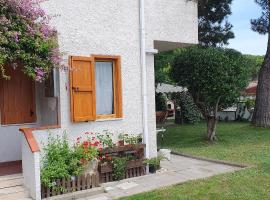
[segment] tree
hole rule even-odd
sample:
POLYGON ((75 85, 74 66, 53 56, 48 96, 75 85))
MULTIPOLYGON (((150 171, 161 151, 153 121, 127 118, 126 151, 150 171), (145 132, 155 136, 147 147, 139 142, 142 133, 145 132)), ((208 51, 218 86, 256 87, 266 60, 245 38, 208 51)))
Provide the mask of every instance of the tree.
POLYGON ((22 63, 23 67, 17 70, 22 70, 26 75, 37 81, 43 81, 49 74, 52 68, 60 65, 61 59, 56 38, 56 30, 49 25, 50 18, 41 7, 39 3, 45 0, 0 0, 0 78, 10 79, 10 78, 5 72, 6 67, 11 67, 17 68, 17 64, 18 62, 22 63))
POLYGON ((172 61, 174 60, 176 53, 180 50, 173 50, 175 51, 162 52, 158 54, 155 55, 155 83, 157 87, 157 84, 166 83, 171 83, 170 76, 169 78, 169 73, 172 61))
POLYGON ((262 65, 264 58, 264 56, 248 55, 244 55, 246 59, 249 59, 251 63, 252 67, 251 65, 252 68, 251 71, 252 69, 251 74, 251 80, 258 80, 258 77, 259 71, 262 65))
POLYGON ((260 18, 251 20, 251 22, 252 30, 257 32, 260 34, 268 34, 268 45, 266 54, 261 68, 259 72, 257 91, 255 108, 252 120, 252 124, 256 125, 257 126, 270 127, 270 28, 269 24, 270 18, 270 1, 268 0, 255 0, 255 2, 261 6, 262 10, 262 14, 260 18))
POLYGON ((216 128, 218 120, 217 113, 220 109, 229 107, 236 103, 241 92, 247 85, 250 75, 250 66, 248 62, 242 54, 234 50, 210 47, 206 48, 198 46, 200 47, 191 47, 184 50, 177 56, 172 66, 171 74, 171 78, 179 85, 187 87, 188 91, 192 96, 194 101, 207 123, 207 139, 210 141, 216 140, 216 128))
POLYGON ((226 45, 228 44, 228 40, 234 38, 234 34, 231 30, 233 26, 229 23, 227 19, 228 15, 231 15, 231 8, 230 6, 233 0, 200 0, 198 4, 199 13, 198 11, 199 19, 199 41, 201 45, 206 46, 215 46, 213 47, 226 45))

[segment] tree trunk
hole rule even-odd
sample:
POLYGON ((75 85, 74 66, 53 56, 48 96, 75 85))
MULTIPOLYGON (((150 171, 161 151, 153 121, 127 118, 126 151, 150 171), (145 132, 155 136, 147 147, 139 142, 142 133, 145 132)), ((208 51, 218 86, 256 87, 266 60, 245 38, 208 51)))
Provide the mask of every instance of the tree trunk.
POLYGON ((209 116, 211 117, 207 117, 207 137, 208 141, 213 141, 217 140, 216 135, 216 130, 218 119, 214 116, 209 116))
POLYGON ((260 68, 258 83, 256 97, 256 103, 255 108, 252 119, 252 124, 256 126, 269 127, 270 127, 270 29, 269 27, 268 40, 268 46, 266 55, 261 70, 260 68))

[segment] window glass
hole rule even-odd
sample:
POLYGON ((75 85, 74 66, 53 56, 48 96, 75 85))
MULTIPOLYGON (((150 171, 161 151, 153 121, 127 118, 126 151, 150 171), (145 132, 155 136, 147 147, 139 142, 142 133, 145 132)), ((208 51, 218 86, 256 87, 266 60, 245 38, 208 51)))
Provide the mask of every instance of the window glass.
POLYGON ((97 115, 101 115, 112 114, 114 113, 114 98, 113 77, 113 62, 111 62, 99 61, 95 63, 95 67, 96 85, 96 111, 97 115))

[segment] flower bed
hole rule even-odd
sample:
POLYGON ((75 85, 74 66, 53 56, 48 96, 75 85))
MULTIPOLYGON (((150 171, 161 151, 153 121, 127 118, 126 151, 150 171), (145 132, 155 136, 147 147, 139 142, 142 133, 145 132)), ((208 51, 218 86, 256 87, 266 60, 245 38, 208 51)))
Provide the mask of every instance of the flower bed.
POLYGON ((47 187, 42 186, 41 191, 42 198, 48 198, 50 197, 68 193, 85 190, 100 186, 99 178, 99 174, 97 173, 95 174, 83 174, 79 176, 71 178, 66 178, 58 179, 55 183, 55 188, 59 188, 58 189, 54 189, 47 187))
POLYGON ((144 159, 144 153, 145 145, 140 143, 139 136, 129 135, 127 134, 123 136, 125 142, 120 146, 116 146, 119 142, 113 144, 112 134, 108 132, 98 133, 87 132, 78 137, 75 143, 71 144, 65 132, 62 137, 58 136, 54 137, 50 136, 48 142, 44 148, 44 153, 41 166, 41 184, 42 198, 46 198, 67 193, 90 189, 94 187, 98 187, 100 182, 102 183, 111 181, 140 176, 145 174, 144 159))
POLYGON ((101 161, 99 165, 100 181, 102 183, 110 182, 116 180, 114 176, 114 170, 117 170, 115 166, 114 160, 110 161, 106 160, 106 158, 110 158, 111 155, 115 156, 113 157, 118 157, 118 159, 124 159, 127 157, 129 157, 124 165, 124 170, 122 178, 126 179, 140 176, 145 175, 145 167, 143 162, 144 160, 144 156, 143 151, 144 153, 145 145, 143 144, 139 144, 135 145, 128 145, 110 148, 107 148, 102 151, 101 156, 105 157, 105 161, 103 162, 101 161))

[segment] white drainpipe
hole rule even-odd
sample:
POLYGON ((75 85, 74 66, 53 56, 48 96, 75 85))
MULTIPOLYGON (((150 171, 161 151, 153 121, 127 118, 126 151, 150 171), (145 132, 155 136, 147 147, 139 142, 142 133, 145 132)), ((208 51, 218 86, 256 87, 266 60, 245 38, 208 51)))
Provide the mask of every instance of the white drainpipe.
POLYGON ((149 145, 148 116, 148 110, 147 91, 147 78, 146 59, 146 51, 145 32, 145 1, 143 0, 139 0, 140 8, 140 53, 141 59, 142 79, 142 86, 143 114, 143 139, 146 146, 145 154, 146 158, 149 158, 150 156, 149 145))

